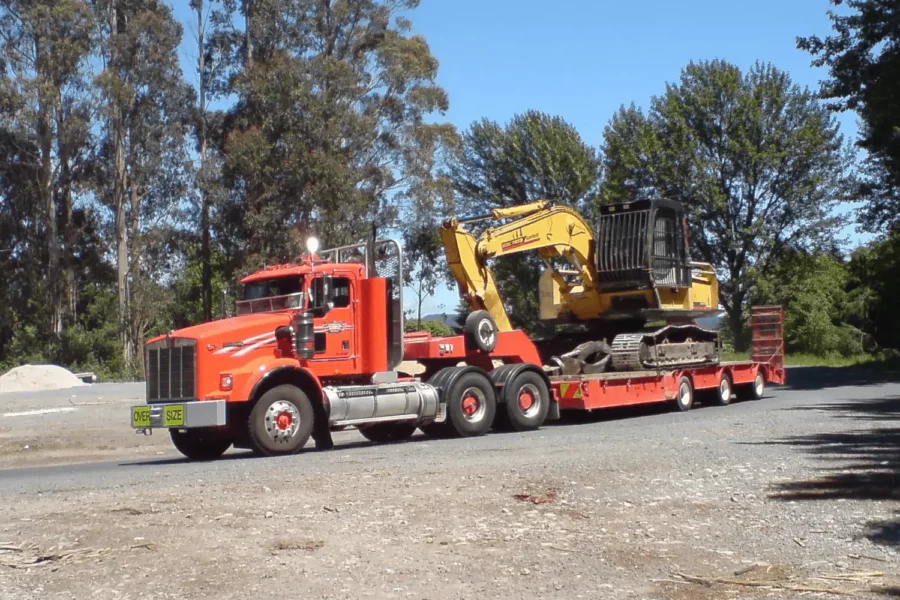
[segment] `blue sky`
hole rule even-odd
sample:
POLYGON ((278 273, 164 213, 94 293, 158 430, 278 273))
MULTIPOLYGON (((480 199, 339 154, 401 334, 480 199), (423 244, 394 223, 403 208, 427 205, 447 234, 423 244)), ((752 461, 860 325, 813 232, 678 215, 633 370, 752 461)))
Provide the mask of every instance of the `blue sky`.
MULTIPOLYGON (((424 0, 410 16, 416 31, 424 35, 440 65, 438 81, 450 93, 450 108, 446 118, 462 129, 484 116, 504 123, 513 115, 531 108, 562 116, 577 128, 587 143, 599 147, 608 118, 624 103, 646 107, 651 97, 664 91, 666 82, 677 81, 682 68, 692 60, 723 58, 745 69, 757 60, 767 61, 790 73, 796 83, 814 88, 828 74, 811 66, 810 55, 796 48, 796 36, 830 33, 829 0, 647 0, 626 2, 611 0, 424 0)), ((425 312, 452 312, 457 304, 457 289, 441 288, 435 297, 426 302, 425 312)), ((855 115, 839 115, 844 136, 852 140, 856 132, 855 115)), ((178 18, 189 18, 186 0, 173 0, 178 18)), ((186 44, 191 44, 192 29, 185 27, 186 44)), ((184 55, 195 61, 193 50, 184 55)))

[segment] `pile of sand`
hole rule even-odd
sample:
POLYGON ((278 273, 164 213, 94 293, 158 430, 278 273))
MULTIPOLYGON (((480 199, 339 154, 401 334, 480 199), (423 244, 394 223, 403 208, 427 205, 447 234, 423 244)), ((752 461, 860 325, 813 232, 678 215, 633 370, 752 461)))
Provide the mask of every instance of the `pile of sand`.
POLYGON ((53 365, 24 365, 15 368, 0 376, 0 393, 64 389, 87 385, 67 369, 53 365))

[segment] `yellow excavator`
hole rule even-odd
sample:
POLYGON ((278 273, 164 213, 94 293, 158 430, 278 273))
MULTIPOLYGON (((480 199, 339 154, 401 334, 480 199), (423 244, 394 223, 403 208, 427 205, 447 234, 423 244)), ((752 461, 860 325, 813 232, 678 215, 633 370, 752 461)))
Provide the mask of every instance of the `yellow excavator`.
POLYGON ((681 204, 661 199, 600 206, 596 228, 592 228, 575 209, 545 201, 492 210, 484 216, 446 221, 440 231, 449 265, 461 294, 473 311, 486 311, 499 331, 513 329, 488 260, 521 252, 536 251, 546 265, 540 280, 540 320, 553 324, 583 324, 580 346, 551 360, 563 374, 592 373, 606 371, 631 371, 718 363, 722 346, 717 332, 696 325, 696 318, 718 315, 718 282, 711 264, 691 261, 686 217, 681 204), (464 228, 466 224, 489 220, 507 221, 483 231, 478 238, 464 228))

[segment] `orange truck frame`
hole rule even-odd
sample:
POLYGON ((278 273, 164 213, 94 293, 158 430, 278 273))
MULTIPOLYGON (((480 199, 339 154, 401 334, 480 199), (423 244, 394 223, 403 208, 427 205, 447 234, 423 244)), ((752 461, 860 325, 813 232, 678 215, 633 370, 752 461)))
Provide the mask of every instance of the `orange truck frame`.
POLYGON ((438 337, 425 333, 405 333, 402 306, 402 249, 395 240, 372 241, 316 253, 318 243, 310 239, 309 253, 288 264, 269 267, 244 278, 236 315, 174 331, 150 340, 145 347, 146 403, 131 407, 131 427, 148 435, 156 428, 167 429, 176 449, 192 460, 215 460, 232 446, 271 456, 299 453, 313 438, 317 449, 333 448, 331 432, 351 426, 374 442, 404 440, 420 430, 430 437, 477 437, 493 429, 532 431, 559 417, 562 410, 584 411, 651 403, 670 403, 680 411, 690 410, 699 394, 717 404, 728 404, 734 398, 761 398, 768 383, 784 383, 783 311, 778 307, 759 307, 752 310, 753 354, 750 360, 683 369, 553 376, 543 367, 551 360, 541 345, 521 330, 498 331, 486 311, 471 313, 461 335, 438 337), (402 361, 416 361, 426 370, 417 377, 397 370, 402 361))

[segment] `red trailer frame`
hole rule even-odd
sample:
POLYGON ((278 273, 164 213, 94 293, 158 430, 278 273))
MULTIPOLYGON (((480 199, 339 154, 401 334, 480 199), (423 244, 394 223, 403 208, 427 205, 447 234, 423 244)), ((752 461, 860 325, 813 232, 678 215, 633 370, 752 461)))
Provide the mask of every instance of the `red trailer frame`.
MULTIPOLYGON (((782 384, 786 381, 783 331, 784 317, 783 308, 775 306, 753 307, 751 317, 753 348, 750 361, 723 362, 715 366, 638 372, 615 372, 592 375, 548 377, 548 383, 560 410, 591 410, 664 402, 677 399, 683 377, 689 380, 693 391, 717 390, 726 376, 730 379, 731 388, 741 395, 753 396, 761 393, 758 377, 762 376, 762 384, 782 384)), ((541 357, 533 341, 521 330, 499 332, 496 346, 492 352, 484 353, 466 344, 464 336, 434 337, 427 333, 407 334, 405 341, 405 359, 418 361, 427 368, 421 379, 427 381, 431 374, 444 367, 457 365, 461 362, 492 371, 496 360, 506 364, 530 363, 540 369, 541 357)))

